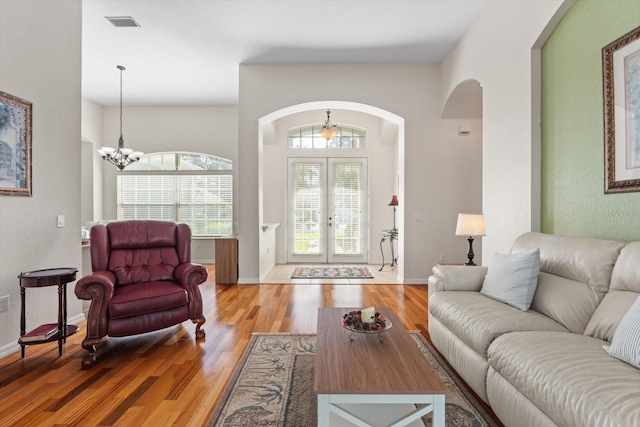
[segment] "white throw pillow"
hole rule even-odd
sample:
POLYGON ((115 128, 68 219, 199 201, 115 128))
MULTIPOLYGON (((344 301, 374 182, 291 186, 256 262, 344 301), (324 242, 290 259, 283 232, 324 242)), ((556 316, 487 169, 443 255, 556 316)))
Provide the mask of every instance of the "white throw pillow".
POLYGON ((615 332, 610 346, 603 346, 604 349, 613 357, 621 360, 635 367, 640 369, 640 298, 639 296, 626 314, 625 314, 615 332))
POLYGON ((480 293, 491 298, 505 303, 524 311, 529 309, 536 290, 540 265, 540 254, 539 247, 529 251, 513 254, 495 254, 490 264, 480 293))

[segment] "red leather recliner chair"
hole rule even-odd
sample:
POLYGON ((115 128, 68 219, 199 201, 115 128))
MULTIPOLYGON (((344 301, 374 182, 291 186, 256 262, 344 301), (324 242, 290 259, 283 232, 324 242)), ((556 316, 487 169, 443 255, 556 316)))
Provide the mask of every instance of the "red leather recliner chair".
POLYGON ((137 220, 110 223, 106 225, 96 225, 91 228, 91 251, 92 273, 78 281, 74 291, 78 298, 91 301, 87 319, 87 334, 81 345, 90 352, 84 357, 82 365, 87 368, 96 362, 96 345, 106 336, 118 337, 134 335, 170 327, 190 319, 196 324, 196 339, 204 338, 206 332, 200 328, 205 323, 202 300, 198 285, 207 279, 207 271, 202 265, 190 263, 191 230, 188 225, 162 221, 137 220))

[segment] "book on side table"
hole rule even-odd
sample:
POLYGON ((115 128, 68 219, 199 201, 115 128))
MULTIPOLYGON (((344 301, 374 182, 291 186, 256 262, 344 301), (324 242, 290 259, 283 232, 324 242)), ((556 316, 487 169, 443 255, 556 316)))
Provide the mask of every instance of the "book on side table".
POLYGON ((20 342, 27 342, 44 341, 50 339, 58 333, 58 323, 50 323, 41 325, 31 331, 20 337, 20 342))

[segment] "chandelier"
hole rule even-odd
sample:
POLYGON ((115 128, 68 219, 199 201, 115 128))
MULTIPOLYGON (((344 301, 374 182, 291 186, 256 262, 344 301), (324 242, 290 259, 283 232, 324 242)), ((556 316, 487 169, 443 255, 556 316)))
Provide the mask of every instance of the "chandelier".
POLYGON ((330 120, 330 115, 331 111, 327 109, 327 117, 326 121, 320 130, 319 133, 327 140, 331 139, 337 135, 341 130, 341 128, 334 124, 330 120))
POLYGON ((139 160, 144 153, 139 151, 135 151, 132 149, 124 147, 124 142, 122 134, 122 72, 126 67, 119 65, 117 67, 120 71, 120 135, 117 149, 112 147, 102 147, 97 150, 101 157, 113 164, 121 171, 127 166, 139 160))

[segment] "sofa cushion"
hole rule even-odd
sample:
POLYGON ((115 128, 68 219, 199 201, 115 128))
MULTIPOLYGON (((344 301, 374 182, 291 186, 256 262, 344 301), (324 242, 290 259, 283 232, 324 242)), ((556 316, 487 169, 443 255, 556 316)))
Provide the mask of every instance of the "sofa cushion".
POLYGON ((610 356, 602 348, 604 341, 578 334, 536 331, 532 332, 519 332, 503 335, 494 341, 488 352, 489 364, 493 368, 558 425, 567 426, 640 426, 640 371, 610 356))
POLYGON ((481 290, 481 294, 510 305, 524 311, 529 309, 537 286, 540 263, 540 255, 539 248, 515 254, 494 254, 489 267, 481 290))
POLYGON ((615 332, 610 346, 604 346, 604 348, 611 356, 621 360, 635 367, 640 369, 640 298, 639 296, 626 314, 625 314, 615 332))
POLYGON ((160 281, 156 282, 147 282, 118 287, 109 304, 109 314, 111 318, 121 318, 161 311, 188 304, 189 300, 187 292, 184 288, 174 282, 166 281, 160 281))
POLYGON ((590 320, 584 332, 585 335, 591 336, 611 342, 615 331, 622 318, 640 294, 640 267, 638 261, 640 257, 640 242, 632 242, 625 246, 621 252, 613 270, 611 281, 610 291, 605 296, 590 320))
POLYGON ((531 304, 531 308, 559 322, 572 332, 582 334, 603 297, 602 293, 597 292, 583 283, 540 271, 536 293, 531 304))
POLYGON ((612 280, 612 271, 617 259, 626 243, 622 242, 534 233, 526 233, 516 238, 511 253, 517 253, 539 248, 541 257, 540 274, 536 291, 531 308, 552 318, 573 332, 583 333, 591 317, 606 293, 612 280))
POLYGON ((543 330, 569 332, 566 328, 553 320, 541 314, 531 310, 525 312, 472 291, 453 291, 449 292, 438 292, 429 299, 429 312, 447 328, 480 355, 486 358, 487 349, 493 340, 505 333, 516 331, 522 331, 543 330))
POLYGON ((608 292, 613 267, 622 249, 627 245, 623 242, 602 240, 589 238, 571 237, 539 233, 525 233, 517 238, 512 248, 512 253, 518 253, 536 248, 540 248, 541 260, 540 270, 546 272, 583 283, 601 292, 608 292))

